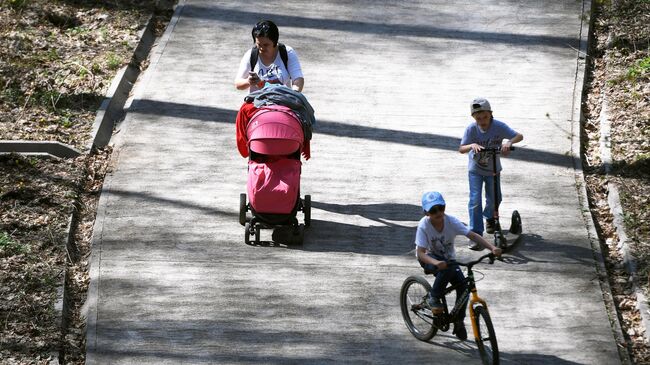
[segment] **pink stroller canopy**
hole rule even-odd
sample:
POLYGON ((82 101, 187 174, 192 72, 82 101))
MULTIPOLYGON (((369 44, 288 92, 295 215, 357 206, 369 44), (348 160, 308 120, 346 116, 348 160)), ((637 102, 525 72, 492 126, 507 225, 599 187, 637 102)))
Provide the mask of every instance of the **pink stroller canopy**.
POLYGON ((250 150, 254 152, 269 155, 288 155, 302 149, 304 137, 301 123, 289 108, 281 106, 268 106, 260 109, 251 119, 247 127, 247 136, 250 150))

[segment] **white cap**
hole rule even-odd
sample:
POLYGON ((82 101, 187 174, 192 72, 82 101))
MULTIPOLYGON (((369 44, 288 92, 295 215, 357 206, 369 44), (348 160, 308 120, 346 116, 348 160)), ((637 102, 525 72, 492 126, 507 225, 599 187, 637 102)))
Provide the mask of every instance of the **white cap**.
POLYGON ((472 115, 477 112, 482 111, 492 111, 491 108, 490 104, 487 99, 483 98, 476 98, 471 102, 470 106, 471 114, 472 115))

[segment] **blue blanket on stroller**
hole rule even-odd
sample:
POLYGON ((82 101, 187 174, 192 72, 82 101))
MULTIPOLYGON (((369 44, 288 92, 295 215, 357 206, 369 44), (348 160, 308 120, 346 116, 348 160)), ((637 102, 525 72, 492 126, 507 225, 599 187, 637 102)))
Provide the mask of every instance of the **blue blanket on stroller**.
POLYGON ((280 105, 285 106, 291 109, 295 112, 302 125, 305 140, 311 140, 312 134, 312 128, 316 123, 314 115, 314 110, 302 93, 294 90, 282 84, 273 84, 267 83, 263 89, 248 94, 245 98, 246 102, 253 102, 254 106, 258 108, 269 105, 280 105))

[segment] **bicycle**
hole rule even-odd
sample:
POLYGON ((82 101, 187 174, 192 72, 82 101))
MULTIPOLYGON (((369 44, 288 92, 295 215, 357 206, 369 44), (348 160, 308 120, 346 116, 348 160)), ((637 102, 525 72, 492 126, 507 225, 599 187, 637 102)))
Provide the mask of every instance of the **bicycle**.
POLYGON ((485 300, 478 296, 472 267, 488 257, 490 265, 494 263, 495 256, 491 253, 481 257, 477 260, 466 263, 450 261, 447 267, 452 267, 456 265, 467 267, 467 275, 464 281, 467 285, 467 289, 461 294, 461 300, 457 300, 451 312, 448 311, 446 297, 450 292, 455 291, 458 285, 451 285, 446 288, 441 299, 443 304, 443 313, 435 316, 432 313, 427 300, 431 287, 428 281, 422 276, 410 276, 403 283, 400 294, 400 305, 403 318, 408 329, 418 340, 428 341, 435 336, 438 330, 448 331, 452 323, 456 322, 462 308, 469 302, 470 319, 474 335, 483 364, 495 365, 499 364, 499 354, 497 340, 485 300))

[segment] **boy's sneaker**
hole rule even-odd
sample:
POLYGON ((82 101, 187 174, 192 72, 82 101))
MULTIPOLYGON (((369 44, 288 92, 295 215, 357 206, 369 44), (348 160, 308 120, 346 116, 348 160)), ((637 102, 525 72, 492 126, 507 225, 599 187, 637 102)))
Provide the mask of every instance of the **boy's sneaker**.
POLYGON ((444 312, 443 307, 443 305, 440 299, 429 296, 427 303, 429 306, 434 316, 437 315, 441 314, 444 312))
POLYGON ((456 337, 462 341, 463 341, 467 339, 467 332, 464 325, 463 321, 459 321, 454 323, 453 334, 457 336, 456 337))
POLYGON ((486 220, 486 232, 489 234, 493 234, 495 231, 495 226, 496 226, 494 217, 486 220))

